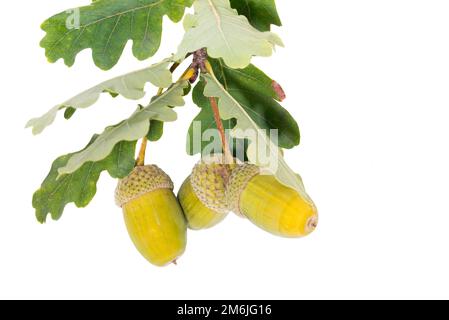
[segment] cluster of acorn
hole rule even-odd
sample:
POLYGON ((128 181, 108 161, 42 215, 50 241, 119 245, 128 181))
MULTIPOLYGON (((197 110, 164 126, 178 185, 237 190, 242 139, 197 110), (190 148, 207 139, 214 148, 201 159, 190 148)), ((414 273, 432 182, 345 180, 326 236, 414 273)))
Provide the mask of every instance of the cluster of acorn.
POLYGON ((128 177, 120 180, 116 192, 116 204, 123 208, 125 222, 130 236, 137 249, 151 263, 158 266, 164 266, 175 261, 184 253, 187 240, 187 229, 199 230, 212 227, 220 222, 232 211, 248 219, 259 227, 273 234, 286 237, 302 237, 312 232, 317 227, 318 217, 316 208, 310 199, 303 199, 298 192, 279 183, 274 176, 262 174, 257 166, 246 163, 225 164, 221 155, 215 155, 201 160, 194 168, 191 175, 184 181, 177 198, 173 192, 173 184, 169 176, 155 165, 137 166, 128 177))

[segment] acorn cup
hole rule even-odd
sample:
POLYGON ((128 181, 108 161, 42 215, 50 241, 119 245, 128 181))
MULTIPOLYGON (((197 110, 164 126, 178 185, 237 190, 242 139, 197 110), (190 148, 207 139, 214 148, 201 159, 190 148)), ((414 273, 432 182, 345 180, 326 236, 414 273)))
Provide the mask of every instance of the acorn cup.
POLYGON ((257 166, 249 164, 244 164, 232 171, 227 190, 227 196, 230 207, 233 211, 246 217, 253 223, 260 228, 268 232, 279 236, 293 238, 306 236, 316 229, 318 221, 318 215, 316 207, 310 199, 305 199, 296 191, 282 184, 272 175, 264 175, 260 174, 260 170, 257 166))
POLYGON ((169 176, 155 165, 138 166, 131 172, 129 176, 119 181, 116 191, 115 197, 117 205, 123 208, 124 219, 131 239, 138 250, 149 262, 157 266, 164 266, 173 262, 184 253, 187 241, 186 237, 187 229, 186 222, 181 208, 173 192, 173 184, 169 176))
POLYGON ((232 164, 224 164, 222 155, 218 154, 212 156, 204 157, 194 168, 191 175, 185 180, 177 196, 182 207, 190 229, 197 230, 210 228, 216 225, 224 219, 230 211, 228 207, 226 196, 226 186, 232 170, 232 164))

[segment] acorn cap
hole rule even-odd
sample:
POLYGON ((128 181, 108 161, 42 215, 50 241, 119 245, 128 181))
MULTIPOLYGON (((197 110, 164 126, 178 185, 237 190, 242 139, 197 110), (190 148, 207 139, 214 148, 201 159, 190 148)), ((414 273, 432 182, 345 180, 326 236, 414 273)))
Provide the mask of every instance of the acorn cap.
POLYGON ((260 174, 260 168, 252 164, 247 163, 240 165, 233 170, 228 183, 226 191, 226 197, 228 204, 230 210, 238 214, 242 215, 240 208, 240 197, 243 191, 247 186, 251 179, 260 174))
POLYGON ((223 155, 219 154, 204 157, 193 169, 190 179, 191 184, 195 194, 202 203, 208 208, 219 213, 225 213, 229 212, 226 196, 226 188, 232 169, 233 164, 224 164, 223 155))
POLYGON ((169 189, 173 190, 174 186, 172 181, 168 175, 158 167, 155 165, 149 165, 145 166, 136 166, 128 176, 120 180, 115 192, 115 201, 118 206, 122 207, 129 202, 137 198, 158 189, 169 189))

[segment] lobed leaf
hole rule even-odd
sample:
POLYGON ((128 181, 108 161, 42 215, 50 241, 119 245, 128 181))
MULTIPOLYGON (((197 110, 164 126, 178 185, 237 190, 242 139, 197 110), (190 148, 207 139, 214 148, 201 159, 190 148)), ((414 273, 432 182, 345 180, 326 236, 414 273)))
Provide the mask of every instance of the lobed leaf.
POLYGON ((31 127, 34 134, 39 134, 47 127, 53 123, 57 115, 60 110, 66 110, 64 117, 68 120, 77 109, 84 109, 89 107, 96 103, 102 93, 108 93, 114 96, 121 95, 127 99, 136 100, 143 98, 145 95, 145 84, 149 82, 158 87, 162 88, 166 88, 170 86, 172 82, 172 75, 168 68, 172 59, 167 59, 162 62, 140 70, 111 79, 93 87, 54 107, 40 117, 32 119, 27 123, 26 128, 31 127))
POLYGON ((282 40, 276 34, 269 32, 261 32, 253 27, 245 16, 239 15, 237 11, 231 8, 229 0, 197 0, 194 2, 195 14, 186 16, 184 22, 186 33, 179 47, 176 56, 177 60, 183 57, 188 53, 203 48, 207 48, 210 56, 214 58, 222 58, 227 65, 232 68, 244 68, 249 65, 253 56, 262 56, 266 57, 271 55, 276 45, 283 46, 282 40))
POLYGON ((128 40, 133 40, 133 55, 141 61, 154 55, 160 47, 163 17, 167 15, 173 22, 178 22, 182 19, 186 7, 190 7, 194 0, 98 0, 89 5, 65 11, 50 18, 42 24, 42 29, 47 33, 41 42, 41 46, 46 49, 46 56, 51 63, 63 58, 66 66, 72 66, 78 53, 88 48, 92 49, 92 56, 95 64, 104 71, 113 67, 118 61, 128 40))
MULTIPOLYGON (((62 156, 55 160, 48 175, 42 184, 39 190, 36 191, 33 197, 33 206, 36 210, 36 217, 39 222, 43 223, 46 221, 46 217, 50 214, 53 219, 57 220, 62 216, 65 206, 70 203, 74 203, 78 207, 86 207, 91 201, 96 193, 96 186, 101 173, 106 170, 113 178, 122 178, 128 175, 134 167, 135 161, 135 155, 136 141, 122 142, 116 145, 111 153, 104 159, 98 162, 92 162, 86 163, 77 170, 71 174, 66 175, 58 179, 60 168, 65 166, 69 160, 75 153, 62 156)), ((89 145, 95 142, 98 137, 94 136, 89 145)))
POLYGON ((61 176, 73 173, 83 166, 86 163, 100 161, 108 156, 118 142, 127 141, 135 141, 147 135, 149 131, 149 126, 150 120, 155 120, 167 122, 176 120, 177 116, 171 107, 180 106, 184 106, 184 98, 183 100, 184 89, 187 85, 187 81, 180 81, 167 90, 165 93, 153 99, 151 103, 146 107, 137 109, 131 117, 114 126, 106 128, 104 132, 97 137, 97 139, 84 150, 76 154, 72 155, 65 165, 59 168, 58 171, 61 176))

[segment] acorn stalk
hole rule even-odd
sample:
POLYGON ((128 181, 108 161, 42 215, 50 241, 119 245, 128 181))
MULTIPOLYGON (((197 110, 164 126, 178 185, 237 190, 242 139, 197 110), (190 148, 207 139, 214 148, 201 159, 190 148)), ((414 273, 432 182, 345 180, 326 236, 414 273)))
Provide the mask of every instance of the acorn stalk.
POLYGON ((173 184, 169 176, 156 166, 137 166, 128 177, 120 180, 116 190, 116 204, 122 207, 125 223, 130 237, 138 251, 151 263, 157 266, 164 266, 177 260, 185 251, 187 239, 186 240, 187 225, 182 210, 173 192, 173 184))

